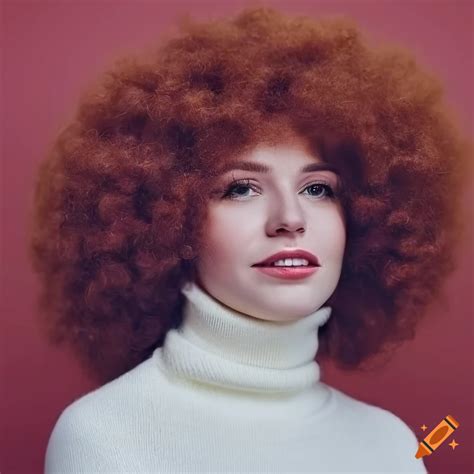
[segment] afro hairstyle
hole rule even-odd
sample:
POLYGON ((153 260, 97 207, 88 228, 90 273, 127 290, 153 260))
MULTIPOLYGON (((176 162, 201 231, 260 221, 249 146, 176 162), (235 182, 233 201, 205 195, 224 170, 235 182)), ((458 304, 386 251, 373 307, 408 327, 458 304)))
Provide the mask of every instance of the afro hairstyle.
POLYGON ((442 301, 444 280, 456 267, 457 251, 467 234, 462 196, 472 170, 472 144, 462 133, 454 112, 445 104, 441 80, 418 65, 411 52, 393 44, 372 45, 350 17, 313 18, 287 15, 268 7, 249 7, 228 18, 198 22, 186 17, 179 24, 179 33, 167 34, 145 52, 115 58, 109 70, 83 90, 75 115, 58 132, 38 170, 29 225, 28 248, 32 266, 42 285, 38 300, 40 328, 51 344, 66 344, 95 379, 104 384, 136 366, 164 342, 167 331, 181 324, 183 304, 182 285, 196 278, 196 261, 205 239, 206 209, 210 189, 222 165, 263 142, 275 141, 289 131, 306 140, 328 162, 340 168, 344 185, 341 195, 346 220, 347 242, 339 284, 327 303, 333 308, 332 316, 321 330, 318 357, 329 358, 344 370, 363 369, 363 364, 414 336, 415 328, 434 300, 442 301))

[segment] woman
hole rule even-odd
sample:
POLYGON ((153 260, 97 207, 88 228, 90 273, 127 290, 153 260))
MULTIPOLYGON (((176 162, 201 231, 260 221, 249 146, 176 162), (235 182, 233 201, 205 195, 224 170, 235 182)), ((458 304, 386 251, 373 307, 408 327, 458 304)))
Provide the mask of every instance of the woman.
POLYGON ((462 138, 442 101, 439 81, 420 70, 409 53, 392 47, 370 47, 352 21, 291 18, 267 8, 246 9, 234 18, 201 24, 184 23, 182 33, 145 57, 122 60, 83 98, 75 120, 65 127, 40 170, 31 238, 31 259, 44 284, 39 304, 47 337, 56 343, 68 342, 102 386, 66 407, 53 429, 46 454, 46 472, 427 472, 421 459, 414 458, 418 442, 405 422, 387 410, 361 402, 322 382, 316 356, 332 358, 342 369, 357 369, 412 335, 427 306, 440 296, 443 279, 453 270, 464 218, 460 202, 470 167, 470 145, 462 138))

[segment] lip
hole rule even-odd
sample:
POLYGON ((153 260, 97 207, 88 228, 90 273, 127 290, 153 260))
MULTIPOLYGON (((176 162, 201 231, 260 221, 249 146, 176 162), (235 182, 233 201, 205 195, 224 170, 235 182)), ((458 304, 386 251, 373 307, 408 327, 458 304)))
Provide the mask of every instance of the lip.
MULTIPOLYGON (((292 258, 303 258, 309 261, 309 265, 319 267, 320 265, 319 261, 315 255, 310 252, 303 249, 289 249, 280 251, 268 257, 262 261, 251 266, 254 267, 260 267, 269 265, 273 262, 281 259, 292 258)), ((270 268, 275 268, 274 266, 270 268)))
POLYGON ((269 276, 282 279, 293 280, 303 279, 308 277, 313 274, 317 271, 319 267, 314 266, 298 267, 293 268, 287 267, 272 267, 265 266, 261 267, 254 267, 259 271, 269 276))

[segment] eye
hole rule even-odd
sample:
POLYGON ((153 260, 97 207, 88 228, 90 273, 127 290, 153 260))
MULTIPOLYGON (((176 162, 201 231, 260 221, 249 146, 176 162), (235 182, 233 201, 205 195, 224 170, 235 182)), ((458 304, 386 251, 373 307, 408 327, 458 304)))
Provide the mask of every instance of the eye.
MULTIPOLYGON (((222 197, 224 199, 228 199, 235 200, 236 197, 250 197, 244 193, 246 190, 250 189, 256 192, 259 192, 255 187, 250 184, 250 180, 246 179, 247 180, 241 180, 233 181, 229 186, 222 197), (238 192, 239 190, 244 192, 238 192)), ((309 194, 310 196, 319 198, 323 198, 335 199, 335 194, 333 189, 328 183, 322 182, 317 182, 309 185, 305 187, 305 191, 310 189, 317 190, 315 194, 309 194)))
POLYGON ((317 191, 316 196, 316 197, 321 196, 321 191, 323 191, 324 192, 326 197, 333 199, 335 196, 334 190, 333 189, 329 184, 321 182, 320 182, 309 185, 304 189, 316 189, 320 191, 319 194, 317 191))
POLYGON ((250 185, 250 181, 248 180, 237 180, 239 181, 234 181, 230 184, 225 193, 223 197, 223 198, 227 198, 231 199, 235 196, 237 196, 246 197, 242 194, 235 191, 241 189, 239 190, 251 189, 255 191, 257 190, 254 187, 250 185))

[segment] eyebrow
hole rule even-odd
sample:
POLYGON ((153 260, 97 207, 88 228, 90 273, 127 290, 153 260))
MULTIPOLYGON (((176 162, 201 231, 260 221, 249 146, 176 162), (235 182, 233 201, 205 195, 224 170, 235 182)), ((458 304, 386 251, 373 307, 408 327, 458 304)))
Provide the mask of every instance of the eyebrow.
MULTIPOLYGON (((225 166, 221 172, 223 174, 229 171, 238 169, 241 170, 257 172, 262 173, 267 173, 271 171, 271 169, 265 165, 257 163, 245 161, 241 161, 237 162, 232 162, 225 166)), ((331 171, 339 175, 339 171, 336 166, 326 163, 312 163, 303 167, 300 172, 303 173, 317 171, 331 171)))

